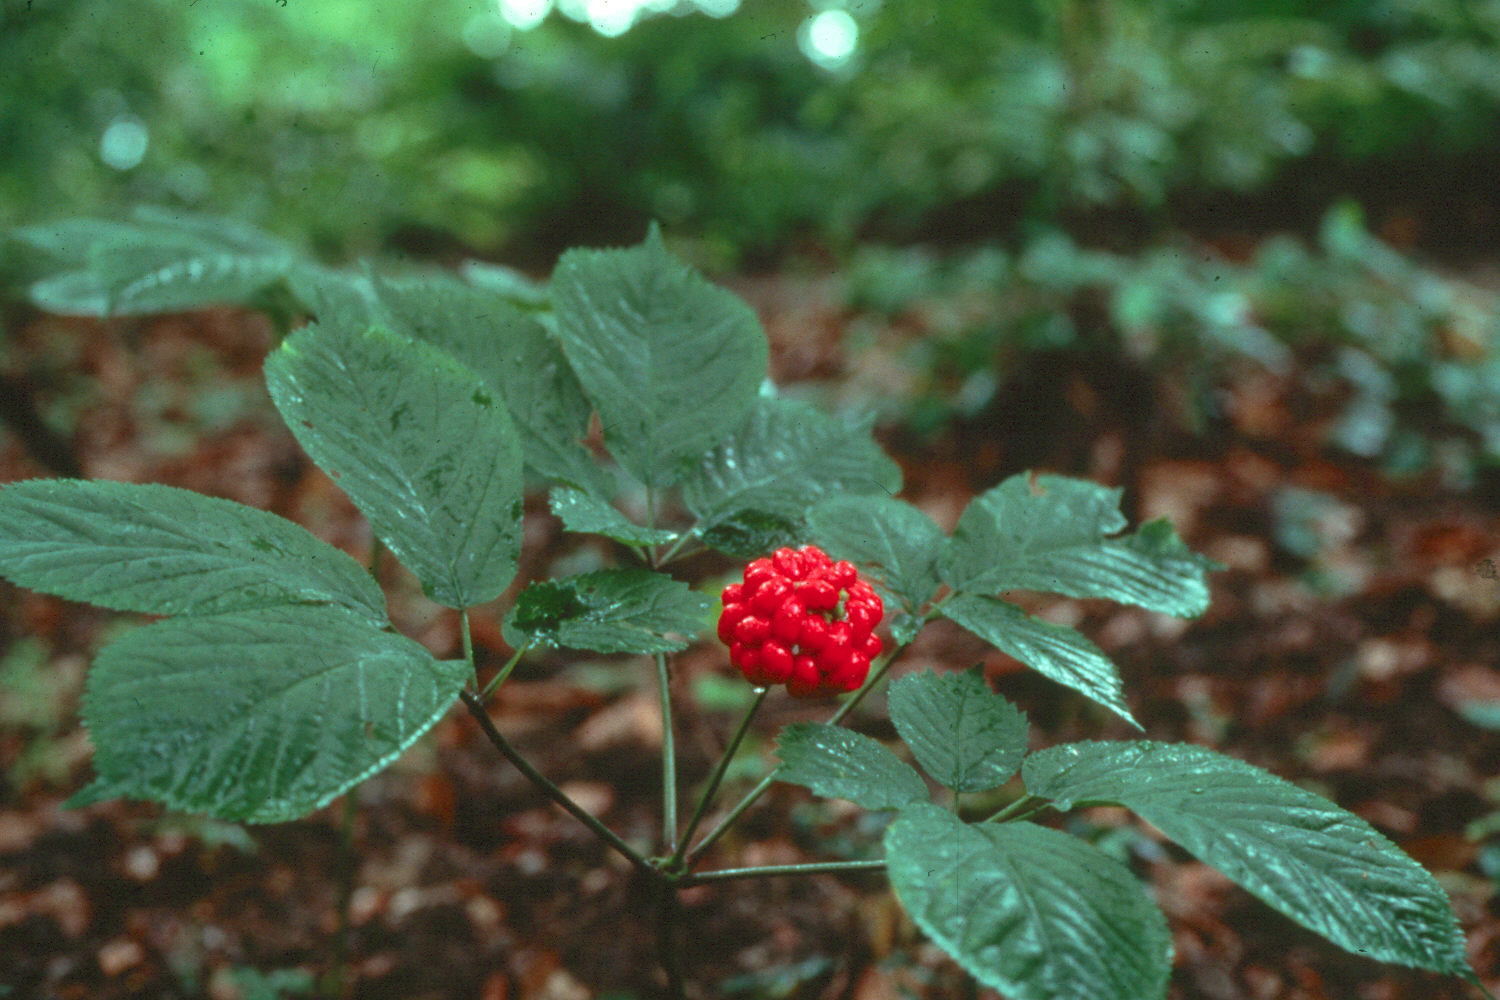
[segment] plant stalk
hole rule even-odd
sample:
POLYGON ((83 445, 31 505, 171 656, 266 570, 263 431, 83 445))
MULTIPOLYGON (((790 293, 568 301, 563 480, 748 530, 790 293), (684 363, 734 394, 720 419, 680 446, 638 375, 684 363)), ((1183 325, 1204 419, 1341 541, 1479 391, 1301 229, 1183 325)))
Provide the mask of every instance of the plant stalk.
POLYGON ((670 680, 665 653, 656 653, 655 658, 663 737, 662 771, 663 813, 663 839, 664 849, 675 857, 678 852, 677 819, 677 773, 673 721, 670 694, 670 680))
MULTIPOLYGON (((720 838, 745 810, 749 808, 775 781, 776 770, 773 770, 754 787, 699 843, 688 850, 685 856, 686 866, 691 867, 716 840, 720 838)), ((863 698, 885 675, 894 661, 906 647, 904 643, 887 653, 878 667, 871 672, 862 686, 834 712, 826 722, 830 725, 837 725, 854 709, 863 698)))
POLYGON ((753 719, 768 695, 770 688, 763 687, 758 689, 755 700, 747 710, 723 753, 702 794, 691 818, 672 857, 666 866, 669 871, 680 868, 684 852, 719 788, 724 776, 747 732, 753 719))
POLYGON ((530 781, 561 807, 571 814, 641 871, 646 872, 658 879, 660 874, 645 858, 599 820, 587 812, 558 787, 533 767, 496 728, 486 709, 476 694, 468 690, 462 690, 460 697, 487 737, 500 753, 530 781))
POLYGON ((861 860, 859 861, 821 862, 726 869, 684 875, 677 883, 685 887, 704 883, 748 878, 787 875, 802 875, 884 870, 887 863, 883 860, 861 860))
POLYGON ((524 655, 529 649, 529 645, 525 645, 514 651, 512 656, 502 668, 480 692, 478 696, 481 701, 487 701, 495 689, 506 680, 524 655))
POLYGON ((982 823, 1003 822, 1032 815, 1046 807, 1050 800, 1027 794, 1000 809, 993 814, 981 821, 982 823))

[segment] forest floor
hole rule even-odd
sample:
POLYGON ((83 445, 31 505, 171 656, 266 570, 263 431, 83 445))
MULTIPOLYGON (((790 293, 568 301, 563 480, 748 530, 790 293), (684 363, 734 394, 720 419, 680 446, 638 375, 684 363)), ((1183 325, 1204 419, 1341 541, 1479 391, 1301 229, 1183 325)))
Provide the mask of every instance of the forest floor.
MULTIPOLYGON (((1121 485, 1132 522, 1167 515, 1191 547, 1221 562, 1208 614, 1189 623, 1103 602, 1035 598, 1031 610, 1080 629, 1117 661, 1131 708, 1151 739, 1204 743, 1318 791, 1367 819, 1438 876, 1451 895, 1482 978, 1500 980, 1500 821, 1500 702, 1500 499, 1425 475, 1393 482, 1366 463, 1327 451, 1318 432, 1334 401, 1308 396, 1303 382, 1249 368, 1227 373, 1218 388, 1225 418, 1194 434, 1167 417, 1169 386, 1111 360, 1059 354, 1030 372, 1006 373, 990 407, 925 439, 888 427, 881 435, 906 472, 906 496, 948 529, 972 495, 1027 467, 1121 485), (1124 376, 1137 380, 1133 405, 1116 407, 1124 376)), ((88 780, 90 747, 77 715, 88 661, 130 618, 0 585, 0 997, 96 1000, 313 996, 317 986, 369 1000, 623 1000, 661 995, 648 892, 629 867, 532 788, 456 709, 394 766, 307 819, 270 827, 242 827, 121 801, 68 810, 60 804, 88 780), (353 859, 340 848, 347 816, 353 859)), ((106 324, 32 316, 10 334, 3 372, 33 395, 84 476, 178 485, 282 513, 363 560, 369 532, 335 486, 302 456, 265 396, 259 368, 271 338, 260 316, 228 309, 106 324)), ((691 996, 844 1000, 997 996, 979 988, 909 925, 878 874, 701 885, 685 894, 691 996)), ((1286 920, 1129 818, 1101 809, 1071 821, 1150 882, 1176 942, 1171 1000, 1473 1000, 1465 984, 1348 955, 1286 920)), ((545 774, 629 840, 659 836, 661 732, 650 674, 634 659, 529 658, 493 698, 494 720, 545 774)), ((853 349, 843 337, 849 318, 824 281, 778 277, 737 283, 766 321, 777 382, 833 401, 900 388, 897 328, 853 349)), ((875 855, 886 818, 777 785, 709 857, 711 868, 875 855)), ((983 666, 991 684, 1029 713, 1034 747, 1077 738, 1129 738, 1125 725, 942 622, 925 631, 895 672, 983 666)), ((705 778, 744 703, 717 644, 701 642, 673 661, 679 769, 688 788, 705 778)), ((445 657, 460 648, 456 616, 423 600, 411 578, 387 562, 385 578, 395 625, 445 657)), ((825 718, 830 706, 771 696, 720 804, 765 772, 780 724, 825 718)), ((530 502, 523 575, 591 557, 534 499, 530 502)), ((56 473, 18 433, 0 431, 0 482, 56 473)), ((478 613, 475 639, 485 671, 505 662, 500 601, 478 613)), ((878 738, 894 736, 877 697, 852 717, 855 727, 878 738)), ((731 565, 707 562, 695 571, 709 585, 731 565)))

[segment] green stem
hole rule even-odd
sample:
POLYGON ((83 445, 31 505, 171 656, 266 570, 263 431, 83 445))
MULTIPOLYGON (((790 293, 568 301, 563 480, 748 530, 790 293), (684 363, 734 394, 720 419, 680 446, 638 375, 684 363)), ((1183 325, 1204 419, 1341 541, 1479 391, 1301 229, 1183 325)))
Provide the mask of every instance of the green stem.
POLYGON ((685 980, 682 965, 682 956, 679 942, 681 921, 681 908, 676 886, 664 880, 656 889, 659 894, 657 904, 658 951, 661 964, 667 978, 667 1000, 686 1000, 685 980))
POLYGON ((657 653, 655 657, 663 735, 662 774, 663 808, 663 842, 666 850, 676 857, 678 853, 677 818, 677 774, 674 736, 670 692, 670 681, 665 653, 657 653))
POLYGON ((660 557, 656 559, 655 564, 658 568, 672 561, 678 554, 683 545, 695 537, 691 529, 681 534, 660 557))
POLYGON ((474 654, 470 622, 467 609, 460 610, 462 650, 464 658, 470 665, 477 686, 479 681, 477 669, 477 663, 474 654))
POLYGON ((480 692, 478 697, 483 701, 487 701, 489 697, 498 686, 506 680, 524 655, 529 649, 529 645, 524 645, 519 649, 515 650, 511 658, 480 692))
POLYGON ((345 792, 339 831, 339 854, 340 866, 338 890, 338 925, 334 945, 334 964, 325 995, 335 998, 347 997, 352 982, 348 975, 351 921, 351 908, 355 877, 356 863, 353 841, 353 821, 356 810, 357 786, 345 792))
POLYGON ((1026 794, 1002 808, 982 821, 982 823, 1003 822, 1022 816, 1028 816, 1040 811, 1050 804, 1050 800, 1026 794))
POLYGON ((660 875, 644 857, 600 821, 586 811, 522 757, 497 729, 478 696, 471 691, 462 690, 460 697, 489 740, 512 765, 551 799, 581 822, 639 869, 656 877, 660 875))
MULTIPOLYGON (((696 845, 686 852, 685 860, 688 867, 698 860, 709 847, 727 831, 744 811, 748 808, 775 783, 777 771, 773 769, 696 845)), ((894 648, 885 656, 877 669, 873 670, 861 687, 835 711, 828 721, 829 725, 838 725, 885 675, 894 661, 907 646, 903 645, 894 648)))
POLYGON ((786 875, 800 875, 885 870, 886 864, 885 860, 868 860, 862 861, 823 862, 726 869, 685 875, 677 881, 679 885, 685 887, 703 883, 747 878, 786 875))
POLYGON ((700 798, 697 806, 682 836, 674 854, 666 866, 669 871, 680 867, 685 849, 690 842, 719 787, 753 719, 769 693, 769 688, 758 688, 755 699, 744 715, 737 729, 725 749, 700 798))

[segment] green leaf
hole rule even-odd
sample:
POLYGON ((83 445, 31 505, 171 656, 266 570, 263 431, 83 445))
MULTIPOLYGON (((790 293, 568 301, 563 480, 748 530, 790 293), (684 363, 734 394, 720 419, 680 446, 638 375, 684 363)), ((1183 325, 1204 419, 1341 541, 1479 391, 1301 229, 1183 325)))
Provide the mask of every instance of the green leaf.
POLYGON ((958 792, 982 791, 1002 785, 1014 775, 1027 751, 1028 731, 1026 716, 1008 701, 991 691, 978 667, 961 673, 939 674, 929 671, 900 678, 889 686, 888 708, 892 722, 923 768, 938 782, 958 792))
POLYGON ((366 331, 313 326, 297 331, 266 361, 266 375, 272 398, 297 439, 317 463, 334 478, 366 516, 378 537, 415 573, 431 599, 452 607, 469 607, 498 597, 515 575, 521 540, 522 484, 520 447, 508 413, 485 382, 442 350, 377 328, 366 331))
POLYGON ((826 414, 807 403, 777 398, 758 398, 749 418, 695 467, 683 484, 683 501, 701 521, 700 532, 706 537, 715 527, 744 519, 748 510, 760 519, 775 518, 795 530, 802 522, 809 506, 824 496, 835 494, 893 493, 900 488, 900 469, 869 436, 869 423, 851 424, 826 414))
POLYGON ((0 488, 0 572, 20 586, 114 609, 159 614, 207 613, 290 604, 330 604, 347 608, 379 626, 386 622, 385 599, 379 587, 356 561, 284 518, 230 501, 162 485, 137 485, 103 481, 33 480, 0 488))
POLYGON ((779 780, 805 786, 821 796, 845 799, 871 810, 892 809, 929 801, 928 788, 918 773, 878 741, 841 727, 818 723, 793 723, 784 728, 777 742, 778 755, 783 762, 774 775, 779 780))
POLYGON ((681 650, 705 627, 711 602, 682 583, 665 575, 641 569, 616 569, 533 583, 521 593, 504 623, 505 640, 516 648, 538 644, 608 653, 651 653, 681 650))
POLYGON ((1162 915, 1126 867, 1075 837, 1025 822, 966 825, 944 809, 928 805, 906 808, 884 834, 889 876, 899 900, 920 928, 980 981, 1014 1000, 1076 1000, 1083 997, 1146 1000, 1164 997, 1171 966, 1171 939, 1162 915))
POLYGON ((467 260, 460 267, 460 274, 471 285, 491 295, 500 297, 518 306, 533 310, 550 310, 550 294, 546 285, 535 281, 520 271, 501 265, 475 260, 467 260))
POLYGON ((593 408, 558 344, 535 317, 489 292, 445 276, 415 279, 377 279, 374 285, 392 329, 440 346, 483 377, 503 398, 521 437, 524 461, 538 476, 564 481, 596 494, 610 495, 614 487, 582 443, 593 408))
POLYGON ((245 303, 284 276, 297 258, 287 246, 254 228, 232 220, 142 208, 127 222, 73 218, 24 228, 15 233, 21 241, 54 258, 64 269, 30 287, 33 304, 52 312, 100 316, 156 313, 197 308, 214 303, 245 303))
POLYGON ((620 250, 571 250, 564 254, 552 276, 551 291, 561 346, 601 419, 606 446, 622 467, 648 486, 668 485, 678 480, 688 466, 742 422, 766 373, 768 347, 755 313, 732 293, 711 284, 669 254, 654 226, 642 245, 620 250))
POLYGON ((173 808, 249 822, 280 822, 307 814, 390 763, 439 719, 472 673, 465 661, 437 661, 417 643, 332 608, 287 606, 172 619, 130 631, 102 650, 88 676, 82 714, 96 749, 93 765, 99 777, 69 803, 78 805, 118 796, 153 799, 173 808))
POLYGON ((942 614, 1038 672, 1081 693, 1118 714, 1137 728, 1141 728, 1129 711, 1118 670, 1110 659, 1089 640, 1072 628, 1043 621, 1000 599, 960 593, 941 605, 942 614))
POLYGON ((1028 792, 1049 798, 1063 810, 1085 801, 1117 803, 1133 810, 1173 840, 1281 912, 1346 949, 1384 961, 1442 972, 1470 975, 1464 938, 1444 892, 1434 878, 1362 819, 1317 796, 1249 764, 1197 746, 1139 741, 1070 743, 1033 754, 1022 766, 1028 792))
POLYGON ((906 609, 916 614, 940 587, 935 567, 946 540, 939 527, 926 515, 912 505, 886 496, 835 495, 821 500, 808 514, 808 524, 813 538, 835 559, 846 559, 859 565, 900 600, 906 609))
POLYGON ((962 515, 939 567, 944 580, 957 590, 991 594, 1013 589, 1053 592, 1075 597, 1104 597, 1179 616, 1200 615, 1208 606, 1209 594, 1204 574, 1218 565, 1188 550, 1165 520, 1148 523, 1135 534, 1113 538, 1104 537, 1122 530, 1127 522, 1118 509, 1122 491, 1079 480, 1043 474, 1035 479, 1040 492, 1034 492, 1026 474, 1012 477, 973 500, 962 515))
POLYGON ((635 524, 613 506, 580 490, 569 488, 562 488, 552 491, 550 502, 551 511, 561 519, 566 530, 578 533, 598 534, 629 545, 648 546, 674 541, 678 536, 678 532, 662 529, 654 529, 635 524))
POLYGON ((750 559, 763 555, 779 547, 794 545, 802 540, 804 528, 799 519, 777 514, 745 509, 726 515, 696 529, 704 544, 711 548, 737 559, 750 559))
POLYGON ((486 291, 473 288, 445 275, 393 279, 310 269, 297 274, 320 326, 360 331, 376 325, 441 348, 479 375, 503 399, 519 435, 525 464, 538 477, 571 483, 597 495, 612 495, 613 485, 582 443, 592 408, 555 340, 534 317, 486 291))

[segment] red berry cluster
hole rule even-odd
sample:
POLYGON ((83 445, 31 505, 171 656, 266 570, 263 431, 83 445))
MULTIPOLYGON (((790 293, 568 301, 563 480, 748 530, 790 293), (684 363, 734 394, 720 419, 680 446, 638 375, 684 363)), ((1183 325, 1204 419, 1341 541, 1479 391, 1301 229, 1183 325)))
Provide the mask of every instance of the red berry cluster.
POLYGON ((723 592, 723 611, 717 628, 720 639, 729 645, 731 663, 756 687, 785 683, 790 694, 799 697, 854 691, 865 681, 872 659, 882 651, 882 640, 872 632, 884 613, 882 600, 868 584, 858 579, 854 566, 846 561, 835 562, 820 549, 810 545, 798 549, 784 548, 747 564, 742 583, 729 584, 723 592))

